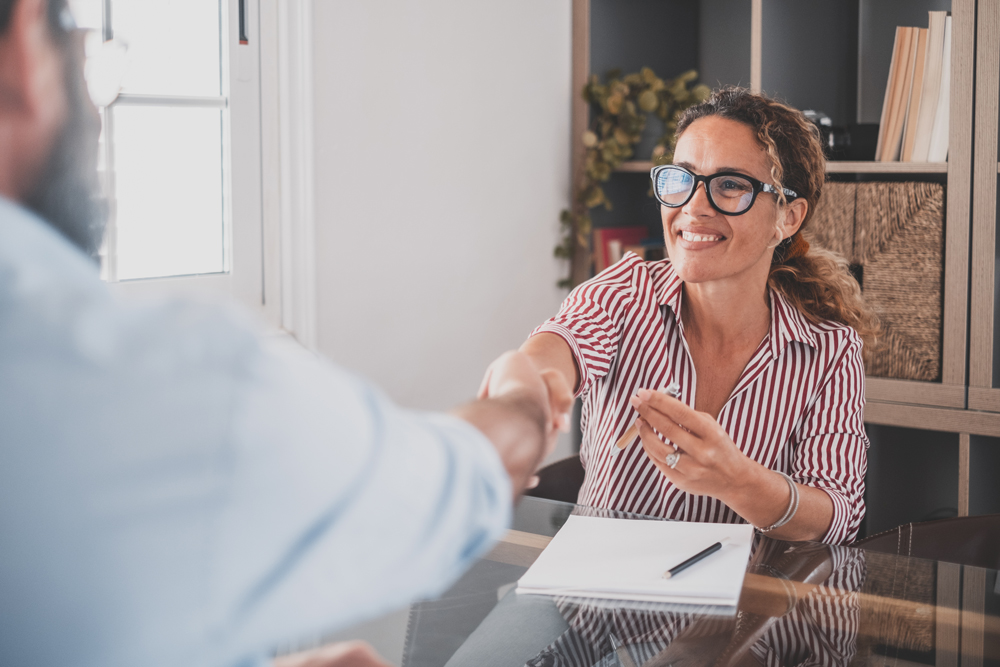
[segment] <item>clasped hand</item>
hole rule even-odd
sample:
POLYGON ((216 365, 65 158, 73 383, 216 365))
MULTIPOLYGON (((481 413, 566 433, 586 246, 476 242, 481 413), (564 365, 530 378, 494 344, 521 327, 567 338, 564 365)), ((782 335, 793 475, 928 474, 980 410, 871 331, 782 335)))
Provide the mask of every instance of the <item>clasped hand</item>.
POLYGON ((498 358, 489 366, 483 379, 477 397, 478 399, 512 397, 526 398, 534 402, 544 414, 546 449, 543 460, 554 448, 559 432, 568 432, 570 421, 569 415, 573 401, 573 393, 562 374, 554 369, 539 369, 530 356, 520 351, 509 351, 498 358))
POLYGON ((726 497, 732 494, 746 478, 746 473, 751 460, 742 453, 719 423, 710 415, 693 409, 682 402, 663 393, 642 389, 630 400, 641 416, 637 419, 642 445, 648 457, 667 478, 683 491, 694 494, 711 496, 726 502, 726 497), (667 465, 666 457, 677 450, 681 455, 674 467, 667 465))

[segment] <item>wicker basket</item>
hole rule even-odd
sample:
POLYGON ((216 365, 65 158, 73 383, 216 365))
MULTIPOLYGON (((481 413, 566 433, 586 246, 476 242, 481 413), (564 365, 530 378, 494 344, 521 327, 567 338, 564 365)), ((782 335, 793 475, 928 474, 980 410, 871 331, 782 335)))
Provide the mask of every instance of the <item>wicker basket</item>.
POLYGON ((866 373, 871 376, 928 381, 940 381, 943 296, 944 190, 940 184, 909 182, 905 183, 828 183, 806 234, 809 241, 843 255, 860 269, 863 294, 882 320, 883 333, 876 347, 865 350, 866 373))

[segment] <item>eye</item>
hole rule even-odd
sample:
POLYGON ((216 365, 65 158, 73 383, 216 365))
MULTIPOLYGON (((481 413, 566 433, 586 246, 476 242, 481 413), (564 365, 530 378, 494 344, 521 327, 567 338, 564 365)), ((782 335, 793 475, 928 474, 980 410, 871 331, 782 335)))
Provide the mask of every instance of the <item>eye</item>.
POLYGON ((752 185, 746 180, 736 177, 724 176, 713 181, 713 193, 726 197, 741 197, 752 192, 752 185))

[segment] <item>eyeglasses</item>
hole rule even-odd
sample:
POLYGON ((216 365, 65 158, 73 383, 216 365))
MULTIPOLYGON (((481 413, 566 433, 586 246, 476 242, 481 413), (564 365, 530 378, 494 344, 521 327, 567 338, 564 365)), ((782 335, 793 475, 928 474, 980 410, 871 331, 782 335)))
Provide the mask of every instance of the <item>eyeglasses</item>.
POLYGON ((58 28, 68 35, 80 35, 83 41, 84 51, 84 75, 89 95, 96 107, 107 107, 119 96, 122 82, 128 65, 128 44, 123 40, 115 38, 104 40, 99 30, 78 27, 70 7, 63 7, 58 16, 58 28))
POLYGON ((128 66, 128 45, 122 40, 115 38, 104 42, 97 31, 88 31, 86 38, 86 59, 84 69, 84 74, 89 94, 95 106, 106 107, 116 100, 120 93, 124 76, 128 66))
MULTIPOLYGON (((760 192, 778 194, 778 189, 774 186, 737 172, 722 172, 707 176, 696 175, 682 167, 671 165, 663 165, 652 168, 651 173, 654 195, 659 202, 665 206, 675 208, 683 206, 692 198, 699 182, 704 182, 708 199, 713 208, 723 214, 732 216, 744 214, 751 208, 760 192)), ((799 197, 794 191, 782 188, 785 197, 791 199, 799 197)))

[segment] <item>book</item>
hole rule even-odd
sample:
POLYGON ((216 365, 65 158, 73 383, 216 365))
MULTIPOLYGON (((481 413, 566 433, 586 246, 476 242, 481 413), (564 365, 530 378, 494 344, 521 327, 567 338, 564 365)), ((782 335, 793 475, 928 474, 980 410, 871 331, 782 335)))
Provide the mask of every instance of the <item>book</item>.
POLYGON ((735 607, 739 598, 750 554, 754 528, 746 524, 708 523, 619 519, 572 515, 533 564, 518 582, 517 593, 549 595, 593 599, 735 607), (716 542, 724 541, 722 549, 668 580, 662 577, 666 571, 716 542))
POLYGON ((945 162, 947 158, 949 136, 951 73, 952 17, 948 16, 946 20, 942 60, 941 82, 938 96, 937 105, 927 158, 927 162, 945 162))
POLYGON ((892 97, 886 132, 885 142, 882 148, 881 161, 899 161, 903 124, 909 97, 910 87, 912 83, 912 72, 911 63, 914 55, 913 50, 915 46, 914 34, 915 28, 909 27, 897 27, 900 37, 900 47, 897 54, 894 50, 894 57, 891 75, 893 79, 892 92, 892 97))
POLYGON ((889 73, 879 123, 879 130, 876 148, 875 161, 881 161, 887 139, 894 90, 896 83, 896 71, 898 67, 899 55, 902 45, 903 28, 897 27, 895 34, 892 56, 890 63, 889 73))
POLYGON ((900 160, 906 162, 911 161, 914 147, 919 106, 922 94, 926 57, 927 37, 928 29, 922 28, 916 28, 916 42, 914 52, 914 64, 912 74, 912 82, 904 125, 902 145, 900 160))
POLYGON ((624 253, 624 247, 638 245, 650 235, 647 226, 631 226, 629 227, 615 227, 595 228, 593 232, 595 272, 599 273, 621 259, 624 253))
POLYGON ((915 132, 914 147, 911 159, 916 162, 926 162, 928 158, 931 134, 938 105, 938 100, 941 81, 945 31, 947 12, 941 11, 930 11, 928 15, 927 53, 924 74, 924 81, 921 93, 917 124, 915 132))

